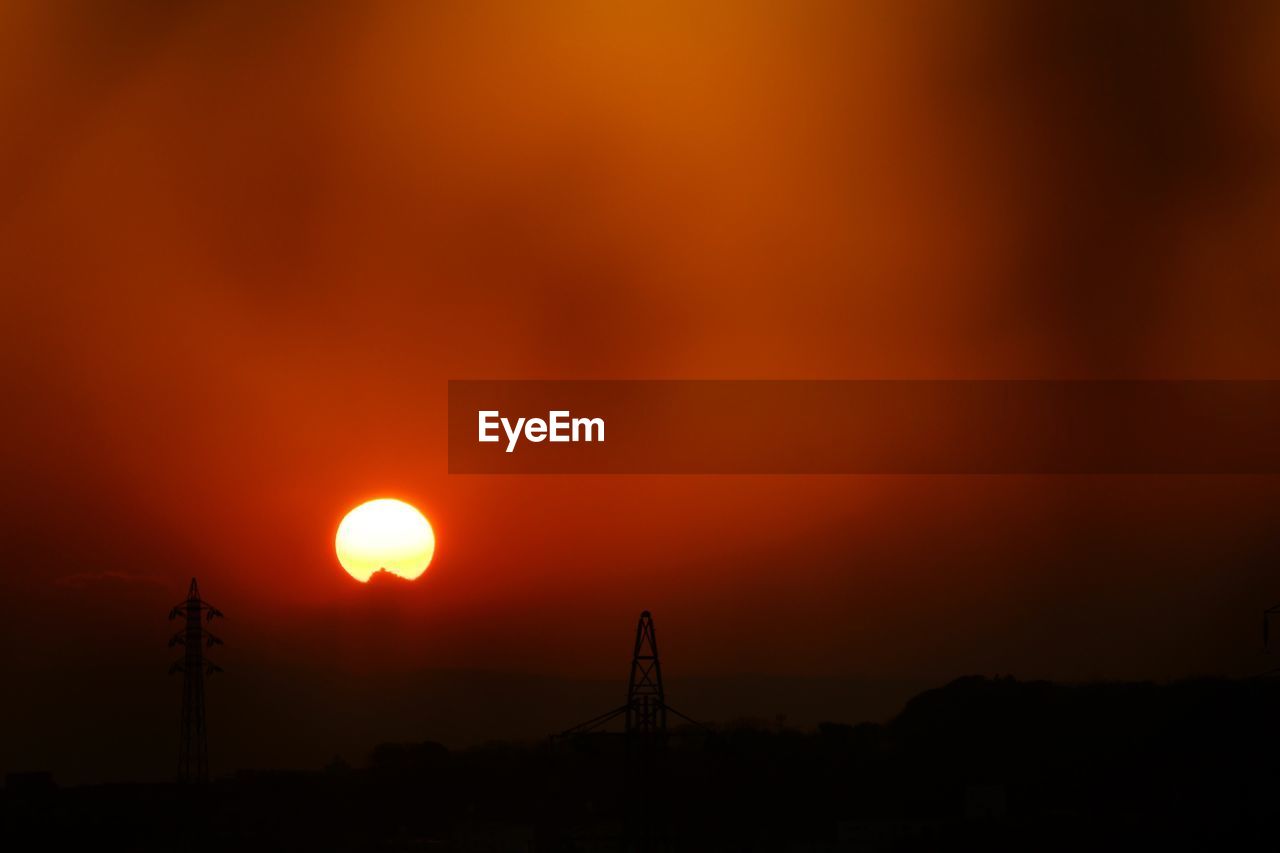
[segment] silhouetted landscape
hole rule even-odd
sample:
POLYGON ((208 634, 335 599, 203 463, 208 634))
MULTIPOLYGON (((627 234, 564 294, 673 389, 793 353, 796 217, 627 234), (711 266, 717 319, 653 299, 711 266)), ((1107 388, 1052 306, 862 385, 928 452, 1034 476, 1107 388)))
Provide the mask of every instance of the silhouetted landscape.
POLYGON ((575 851, 645 849, 638 839, 647 832, 651 849, 726 851, 1008 849, 1204 849, 1268 844, 1280 799, 1279 679, 1199 679, 1168 683, 1099 683, 1072 685, 971 676, 919 694, 886 724, 829 722, 806 732, 767 722, 673 728, 647 770, 629 757, 622 734, 587 734, 552 742, 500 743, 454 751, 432 742, 376 745, 364 761, 350 765, 341 759, 311 771, 242 771, 201 786, 125 784, 60 788, 44 777, 16 774, 6 780, 2 811, 5 839, 36 838, 44 845, 101 843, 127 850, 293 850, 575 851))
POLYGON ((0 541, 0 851, 323 851, 785 853, 840 851, 1262 851, 1280 848, 1280 669, 1280 473, 1280 3, 1261 0, 798 0, 303 2, 2 0, 0 11, 0 541))

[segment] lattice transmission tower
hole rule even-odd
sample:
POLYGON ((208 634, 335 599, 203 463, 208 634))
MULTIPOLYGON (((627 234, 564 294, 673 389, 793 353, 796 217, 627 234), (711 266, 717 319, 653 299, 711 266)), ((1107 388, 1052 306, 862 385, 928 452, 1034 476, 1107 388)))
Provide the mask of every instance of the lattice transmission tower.
POLYGON ((208 781, 208 754, 204 680, 206 676, 223 670, 203 656, 205 648, 221 644, 221 640, 207 629, 204 623, 224 614, 200 597, 196 579, 192 578, 186 599, 170 609, 169 620, 185 618, 185 627, 170 639, 169 646, 183 645, 184 657, 170 666, 170 674, 181 672, 183 676, 183 694, 178 779, 180 783, 203 783, 208 781))
POLYGON ((565 731, 558 738, 567 739, 618 734, 607 727, 618 719, 623 718, 626 747, 625 774, 621 788, 624 800, 625 832, 622 840, 624 850, 646 852, 668 850, 667 803, 660 758, 668 739, 668 714, 692 724, 699 735, 706 732, 706 728, 667 704, 653 618, 648 610, 640 614, 636 629, 627 695, 625 704, 565 731))
POLYGON ((647 610, 640 614, 637 626, 626 703, 614 709, 564 731, 559 737, 605 731, 608 724, 622 716, 625 722, 625 732, 633 742, 653 743, 662 741, 666 737, 668 713, 702 729, 701 724, 670 706, 666 701, 653 617, 647 610))
POLYGON ((645 736, 666 735, 667 709, 660 662, 653 620, 648 610, 641 613, 637 627, 626 707, 625 729, 627 733, 645 736))

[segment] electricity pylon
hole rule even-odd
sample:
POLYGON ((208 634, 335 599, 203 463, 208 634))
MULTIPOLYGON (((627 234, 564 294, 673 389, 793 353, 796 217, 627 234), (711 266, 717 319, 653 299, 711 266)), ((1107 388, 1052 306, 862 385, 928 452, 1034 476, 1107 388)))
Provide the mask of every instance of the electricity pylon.
POLYGON ((660 737, 665 735, 667 709, 653 621, 650 612, 646 610, 640 616, 637 627, 626 708, 625 730, 629 734, 660 737))
POLYGON ((168 619, 185 618, 185 627, 170 639, 169 646, 184 645, 184 658, 170 665, 170 674, 180 671, 183 675, 183 695, 178 782, 183 783, 203 783, 208 781, 208 754, 205 709, 204 677, 223 670, 204 657, 204 648, 221 644, 221 640, 210 632, 203 623, 224 614, 200 598, 196 579, 192 577, 187 598, 171 609, 168 619))
POLYGON ((667 714, 672 714, 704 731, 704 726, 667 705, 653 619, 648 610, 640 614, 636 630, 626 704, 562 732, 560 739, 605 734, 604 727, 619 717, 625 720, 626 761, 622 790, 624 799, 625 819, 624 850, 651 853, 668 849, 666 790, 662 784, 661 755, 667 740, 667 714))
POLYGON ((701 724, 671 707, 666 701, 653 618, 648 610, 641 612, 637 626, 626 703, 614 709, 564 731, 561 737, 602 731, 607 724, 619 717, 625 717, 625 729, 629 742, 650 745, 661 742, 666 737, 668 713, 702 729, 701 724))

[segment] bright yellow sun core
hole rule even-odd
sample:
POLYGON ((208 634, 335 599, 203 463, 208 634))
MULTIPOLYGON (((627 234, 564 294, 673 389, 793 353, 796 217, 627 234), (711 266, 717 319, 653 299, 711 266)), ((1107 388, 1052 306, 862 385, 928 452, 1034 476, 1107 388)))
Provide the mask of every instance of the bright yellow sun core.
POLYGON ((350 511, 339 525, 335 540, 335 548, 339 562, 351 576, 366 583, 380 568, 409 580, 417 579, 426 569, 434 554, 435 538, 430 523, 415 507, 396 499, 384 498, 364 503, 350 511))

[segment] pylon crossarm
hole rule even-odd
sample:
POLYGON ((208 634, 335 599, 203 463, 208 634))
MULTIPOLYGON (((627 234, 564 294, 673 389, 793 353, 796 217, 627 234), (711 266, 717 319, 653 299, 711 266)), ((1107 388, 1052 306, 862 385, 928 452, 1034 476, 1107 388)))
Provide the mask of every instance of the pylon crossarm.
POLYGON ((564 737, 588 732, 626 713, 628 709, 628 705, 624 705, 596 717, 565 730, 560 736, 564 737))
POLYGON ((686 715, 670 706, 664 703, 663 707, 666 711, 695 726, 706 731, 711 730, 704 724, 686 715))
POLYGON ((195 609, 214 615, 225 618, 224 614, 211 604, 203 600, 204 599, 184 599, 173 606, 170 612, 170 618, 175 618, 185 615, 189 607, 194 605, 195 609))

